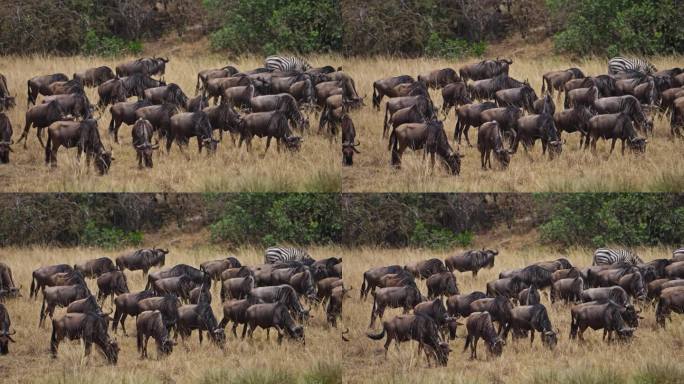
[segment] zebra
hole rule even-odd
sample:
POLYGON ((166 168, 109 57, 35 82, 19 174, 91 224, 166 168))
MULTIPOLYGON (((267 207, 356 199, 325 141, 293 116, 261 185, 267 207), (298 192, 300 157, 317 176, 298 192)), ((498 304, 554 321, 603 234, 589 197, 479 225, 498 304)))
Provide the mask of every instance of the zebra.
POLYGON ((624 262, 629 263, 634 265, 643 263, 643 260, 633 252, 623 249, 599 248, 595 250, 593 258, 593 266, 602 265, 608 265, 620 262, 624 262))
POLYGON ((300 57, 290 56, 282 56, 274 55, 266 58, 264 64, 265 67, 270 70, 275 71, 287 72, 292 71, 299 71, 303 72, 308 70, 313 67, 304 59, 300 57))
POLYGON ((608 73, 611 75, 615 75, 619 73, 630 71, 637 71, 646 74, 651 74, 657 72, 657 70, 655 66, 646 60, 642 58, 627 58, 619 56, 613 58, 608 61, 608 73))
POLYGON ((315 261, 305 250, 298 248, 291 248, 271 247, 266 250, 264 258, 264 264, 274 264, 282 262, 296 261, 301 262, 307 265, 311 264, 315 261))
POLYGON ((677 249, 674 251, 673 252, 672 258, 674 259, 678 259, 684 261, 684 247, 680 247, 682 248, 677 249))

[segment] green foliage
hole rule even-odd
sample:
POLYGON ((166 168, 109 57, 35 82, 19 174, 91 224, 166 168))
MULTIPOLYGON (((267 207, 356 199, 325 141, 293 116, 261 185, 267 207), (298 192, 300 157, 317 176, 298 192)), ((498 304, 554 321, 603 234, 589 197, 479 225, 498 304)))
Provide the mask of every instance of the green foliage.
POLYGON ((684 208, 681 195, 641 194, 594 194, 582 193, 561 195, 552 207, 549 220, 540 227, 542 240, 551 243, 559 243, 566 246, 571 245, 604 246, 608 244, 619 244, 627 246, 642 245, 678 244, 684 236, 684 208))
POLYGON ((684 17, 684 9, 678 0, 547 0, 549 7, 563 22, 560 32, 554 36, 556 49, 581 55, 592 54, 601 54, 609 56, 630 53, 650 55, 655 54, 670 54, 684 52, 684 26, 681 22, 684 17))
POLYGON ((99 36, 94 30, 89 30, 85 36, 83 45, 81 46, 81 50, 85 55, 108 56, 113 56, 127 54, 139 54, 142 50, 142 44, 138 41, 126 41, 121 38, 113 36, 99 36))
POLYGON ((127 232, 119 228, 103 226, 98 224, 93 221, 87 221, 83 229, 81 239, 81 244, 91 246, 111 249, 129 245, 133 246, 141 244, 143 239, 143 234, 139 231, 131 231, 127 232))
POLYGON ((464 231, 460 233, 455 233, 450 230, 445 228, 427 225, 418 219, 415 224, 410 240, 410 245, 418 247, 424 247, 434 249, 449 249, 458 246, 464 247, 468 246, 472 243, 473 235, 472 231, 464 231))
POLYGON ((441 38, 436 32, 432 32, 427 42, 425 49, 425 54, 432 57, 441 57, 451 59, 456 59, 471 56, 479 56, 483 55, 486 49, 486 42, 475 42, 471 43, 463 39, 441 38))

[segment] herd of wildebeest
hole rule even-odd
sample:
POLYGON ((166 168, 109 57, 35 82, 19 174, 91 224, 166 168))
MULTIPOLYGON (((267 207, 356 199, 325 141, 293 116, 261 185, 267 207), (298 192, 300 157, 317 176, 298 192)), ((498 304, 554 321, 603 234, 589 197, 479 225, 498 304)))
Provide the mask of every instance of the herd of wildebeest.
MULTIPOLYGON (((201 263, 198 268, 183 263, 148 273, 153 267, 163 267, 169 250, 155 248, 137 250, 113 260, 104 256, 73 265, 63 264, 44 266, 33 271, 30 287, 29 299, 43 295, 38 326, 43 328, 46 317, 52 318, 52 330, 49 347, 52 356, 57 357, 58 347, 64 338, 72 340, 81 339, 85 347, 85 356, 89 355, 93 344, 99 348, 109 363, 116 364, 120 347, 109 331, 116 333, 119 325, 126 336, 125 320, 129 316, 135 317, 137 345, 141 358, 147 358, 147 345, 150 337, 155 339, 158 357, 172 353, 178 334, 187 348, 186 340, 194 330, 198 331, 201 345, 204 331, 210 341, 223 350, 226 344, 225 326, 232 322, 232 333, 237 338, 237 326, 243 323, 242 338, 247 334, 251 337, 256 328, 276 329, 279 344, 284 337, 305 344, 305 327, 309 322, 310 309, 325 306, 325 317, 328 324, 335 328, 342 309, 342 302, 349 290, 342 282, 342 258, 332 257, 316 260, 308 256, 271 263, 250 266, 244 265, 234 256, 201 263), (144 290, 130 293, 125 270, 133 271, 141 270, 147 282, 144 290), (219 283, 224 318, 219 322, 212 309, 212 286, 219 283), (85 279, 95 279, 98 289, 97 296, 93 295, 85 279), (105 312, 102 307, 109 296, 114 311, 105 312), (55 316, 56 307, 67 308, 64 314, 55 316), (311 308, 305 309, 302 300, 307 302, 311 308)), ((9 354, 8 342, 15 342, 10 320, 12 303, 21 298, 21 286, 15 286, 10 267, 0 262, 0 299, 9 303, 0 305, 0 354, 9 354)), ((18 324, 27 330, 30 324, 18 324)))
MULTIPOLYGON (((302 137, 293 135, 294 128, 305 132, 309 125, 309 115, 314 111, 319 114, 319 134, 323 131, 336 140, 341 125, 342 163, 351 167, 359 143, 349 111, 365 106, 352 77, 339 67, 325 66, 303 70, 276 70, 265 68, 242 71, 233 66, 203 70, 197 74, 196 96, 190 99, 177 84, 163 81, 168 59, 152 56, 117 65, 115 70, 102 66, 75 73, 72 79, 62 73, 33 77, 27 81, 28 103, 34 105, 42 94, 43 100, 27 110, 24 129, 18 141, 26 140, 30 127, 36 127, 41 146, 43 129, 48 128, 48 137, 45 152, 46 163, 55 165, 55 154, 60 146, 78 148, 78 156, 85 152, 89 164, 92 159, 101 175, 111 166, 112 154, 102 143, 94 113, 110 106, 111 117, 108 132, 116 143, 121 124, 132 126, 132 142, 140 166, 153 167, 152 156, 164 138, 168 152, 175 140, 182 150, 192 136, 197 138, 199 150, 207 146, 210 153, 215 151, 219 141, 212 131, 229 132, 234 145, 237 135, 250 149, 253 136, 267 137, 266 151, 272 138, 292 151, 300 150, 302 137), (99 98, 96 106, 91 105, 84 87, 96 87, 99 98)), ((637 153, 645 152, 648 133, 653 134, 653 117, 658 113, 669 113, 672 136, 682 136, 680 129, 684 124, 684 74, 681 67, 650 73, 627 70, 616 74, 587 76, 578 68, 544 73, 540 98, 527 81, 519 81, 508 75, 512 60, 498 58, 463 66, 457 71, 451 68, 438 69, 417 76, 403 75, 373 81, 372 107, 380 109, 382 99, 387 96, 383 126, 383 138, 389 132, 390 163, 398 168, 405 148, 422 149, 431 156, 432 166, 437 154, 454 174, 459 174, 462 154, 453 149, 428 89, 441 89, 443 118, 456 106, 455 141, 460 144, 463 136, 469 146, 468 130, 471 126, 478 128, 477 146, 480 152, 482 168, 491 167, 491 153, 505 169, 521 142, 526 151, 540 139, 544 155, 548 149, 551 158, 561 154, 563 144, 561 132, 580 133, 580 147, 596 149, 597 139, 611 140, 611 154, 617 140, 637 153), (563 109, 557 108, 553 98, 554 91, 564 95, 563 109)), ((0 113, 0 160, 7 164, 12 143, 12 125, 5 113, 0 113)), ((0 111, 16 106, 4 76, 0 75, 0 111)))
POLYGON ((639 324, 641 308, 650 303, 656 306, 655 319, 658 325, 665 327, 666 318, 670 318, 672 312, 684 314, 684 247, 673 252, 672 258, 632 264, 624 261, 612 264, 604 264, 595 258, 592 267, 582 268, 574 265, 566 258, 537 262, 520 269, 502 271, 497 279, 486 283, 486 290, 466 293, 459 291, 455 273, 471 271, 474 279, 481 268, 493 268, 498 251, 487 249, 467 251, 442 260, 434 258, 405 265, 394 265, 372 268, 363 273, 363 284, 360 291, 360 299, 365 301, 370 292, 373 301, 369 328, 373 328, 377 317, 382 318, 386 308, 403 308, 404 314, 382 321, 382 331, 369 331, 366 336, 376 341, 385 338, 385 357, 392 340, 398 343, 414 340, 425 353, 429 364, 432 357, 440 365, 447 365, 450 350, 449 341, 456 338, 460 317, 465 324, 466 334, 464 353, 470 346, 472 359, 477 359, 476 350, 479 338, 483 338, 490 356, 500 356, 509 333, 516 339, 530 337, 530 343, 534 341, 535 332, 539 332, 542 344, 554 349, 560 331, 554 326, 545 305, 541 303, 542 290, 549 289, 548 295, 552 306, 559 301, 573 304, 568 312, 571 319, 570 339, 582 339, 586 328, 603 329, 603 339, 611 342, 614 332, 620 342, 629 342, 639 324), (422 293, 416 282, 417 279, 426 280, 427 296, 422 293), (498 322, 498 331, 493 324, 498 322))

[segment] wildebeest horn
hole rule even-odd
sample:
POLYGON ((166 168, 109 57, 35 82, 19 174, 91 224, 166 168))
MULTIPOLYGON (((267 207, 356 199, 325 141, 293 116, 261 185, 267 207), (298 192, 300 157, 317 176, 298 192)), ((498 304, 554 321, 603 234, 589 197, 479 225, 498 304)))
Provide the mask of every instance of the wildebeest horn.
POLYGON ((7 336, 10 336, 16 334, 16 330, 14 328, 13 332, 9 333, 6 333, 7 336))
POLYGON ((341 333, 341 337, 343 341, 347 342, 351 341, 346 337, 344 336, 350 332, 349 328, 345 328, 347 329, 341 333))

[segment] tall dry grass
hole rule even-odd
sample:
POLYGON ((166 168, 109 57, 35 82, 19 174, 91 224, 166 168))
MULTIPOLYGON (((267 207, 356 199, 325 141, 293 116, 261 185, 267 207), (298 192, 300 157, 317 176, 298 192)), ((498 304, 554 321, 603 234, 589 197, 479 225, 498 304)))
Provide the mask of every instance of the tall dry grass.
MULTIPOLYGON (((345 378, 348 383, 547 383, 616 383, 681 382, 684 373, 682 349, 684 345, 684 317, 675 315, 665 330, 656 328, 653 308, 646 306, 642 314, 646 318, 641 323, 632 342, 628 344, 607 344, 601 340, 601 331, 587 330, 584 344, 569 340, 570 318, 570 306, 559 303, 551 305, 547 297, 542 297, 542 303, 546 306, 553 326, 560 329, 559 341, 555 350, 551 351, 541 345, 538 335, 531 346, 528 338, 512 342, 510 337, 501 357, 489 359, 482 339, 478 344, 478 360, 469 360, 469 352, 462 352, 465 341, 465 328, 459 326, 457 339, 448 343, 452 349, 447 367, 428 367, 424 354, 418 354, 416 342, 402 343, 398 349, 395 345, 390 346, 388 356, 384 357, 384 341, 375 341, 366 337, 372 304, 372 297, 363 302, 358 298, 363 272, 372 267, 396 264, 403 265, 409 262, 434 257, 442 259, 451 252, 437 252, 414 249, 384 249, 365 248, 350 250, 345 262, 345 281, 354 288, 352 298, 347 300, 344 307, 344 326, 351 329, 351 341, 345 350, 344 361, 347 368, 345 378)), ((456 273, 460 293, 468 293, 476 290, 485 291, 486 282, 495 279, 501 270, 525 266, 535 261, 551 259, 561 256, 558 252, 548 248, 526 245, 516 245, 520 239, 507 239, 494 243, 484 243, 475 245, 498 248, 500 252, 493 269, 480 271, 476 279, 469 273, 456 273)), ((572 248, 562 252, 573 264, 581 266, 591 265, 592 249, 572 248)), ((671 256, 672 249, 658 248, 639 248, 638 253, 648 260, 671 256)), ((384 319, 388 320, 401 313, 401 309, 387 309, 384 319)), ((425 284, 421 280, 418 287, 426 294, 425 284)), ((374 332, 380 329, 381 322, 376 322, 374 332)))
MULTIPOLYGON (((31 271, 40 266, 61 263, 72 264, 81 260, 104 256, 115 257, 124 251, 107 251, 99 249, 34 247, 30 248, 4 248, 0 260, 11 266, 16 283, 23 285, 22 292, 25 297, 6 302, 16 334, 16 343, 10 345, 10 355, 0 357, 0 383, 97 383, 110 382, 133 383, 305 383, 338 384, 342 382, 340 331, 326 325, 324 308, 312 309, 313 317, 305 327, 306 345, 285 340, 278 346, 274 331, 267 342, 264 329, 255 331, 253 340, 238 340, 230 332, 231 326, 227 326, 227 343, 223 352, 205 338, 200 347, 196 330, 187 341, 187 350, 179 343, 169 357, 157 359, 154 341, 150 340, 148 347, 151 359, 141 360, 136 348, 135 320, 129 317, 125 322, 130 336, 124 337, 120 330, 116 336, 121 348, 117 366, 108 366, 95 346, 90 358, 84 360, 82 343, 65 341, 60 345, 57 359, 52 359, 49 354, 51 324, 48 319, 44 328, 38 328, 38 322, 41 300, 28 299, 31 271)), ((203 261, 225 257, 228 253, 217 247, 208 247, 197 244, 178 246, 171 242, 167 266, 184 263, 196 266, 203 261)), ((263 262, 263 249, 245 248, 234 253, 244 264, 255 264, 263 262)), ((141 290, 145 284, 140 271, 134 272, 126 271, 131 292, 141 290)), ((312 248, 311 254, 321 258, 339 254, 336 248, 312 248)), ((217 286, 213 290, 213 311, 219 321, 223 318, 217 286)), ((95 280, 88 280, 91 291, 98 292, 95 280)), ((66 310, 62 308, 56 310, 56 316, 61 316, 66 310)), ((104 310, 109 311, 110 302, 106 299, 104 310)))

